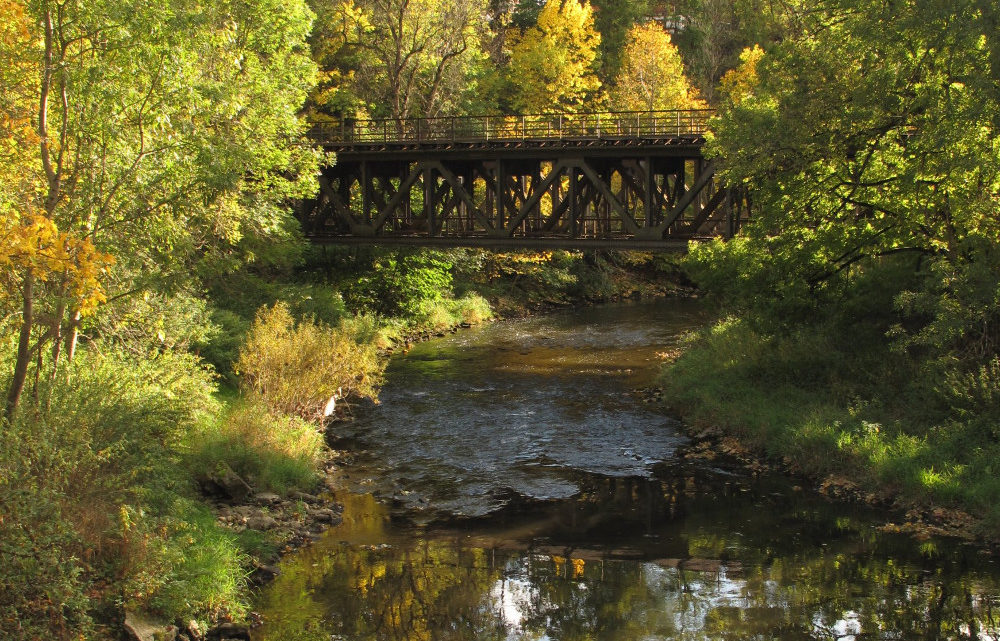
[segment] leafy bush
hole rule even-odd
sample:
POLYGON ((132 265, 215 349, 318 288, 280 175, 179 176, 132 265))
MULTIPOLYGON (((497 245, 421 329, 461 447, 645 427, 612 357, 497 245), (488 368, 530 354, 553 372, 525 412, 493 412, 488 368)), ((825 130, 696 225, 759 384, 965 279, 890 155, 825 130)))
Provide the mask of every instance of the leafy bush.
POLYGON ((25 434, 23 429, 10 427, 0 419, 0 430, 3 434, 0 444, 0 637, 13 640, 48 638, 69 639, 89 632, 93 627, 87 613, 89 604, 86 595, 85 565, 79 553, 82 544, 73 524, 62 511, 67 497, 40 481, 33 472, 31 453, 37 445, 35 434, 25 434))
POLYGON ((375 398, 384 366, 373 345, 359 343, 345 328, 335 328, 309 321, 295 322, 286 304, 280 302, 271 307, 260 310, 248 334, 236 365, 236 371, 242 378, 242 387, 248 395, 256 398, 273 413, 293 415, 312 421, 322 421, 331 399, 355 397, 375 398))
POLYGON ((272 306, 280 300, 287 306, 295 319, 310 318, 329 325, 336 325, 348 317, 344 302, 340 294, 332 287, 319 283, 305 283, 293 282, 286 278, 265 278, 244 270, 216 280, 211 290, 213 302, 210 318, 217 331, 203 341, 195 343, 196 349, 208 363, 212 365, 223 379, 224 383, 235 388, 239 382, 232 376, 232 368, 238 357, 240 347, 257 311, 263 306, 272 306))
POLYGON ((447 253, 427 250, 414 252, 401 250, 373 256, 369 264, 345 283, 343 293, 346 301, 353 310, 375 313, 387 317, 417 318, 427 303, 450 297, 452 293, 453 277, 451 272, 452 264, 447 253))
POLYGON ((449 299, 427 302, 423 305, 420 314, 413 320, 417 326, 433 330, 441 330, 453 327, 461 323, 476 324, 489 320, 492 316, 492 311, 488 302, 481 296, 474 294, 470 294, 460 299, 449 299))

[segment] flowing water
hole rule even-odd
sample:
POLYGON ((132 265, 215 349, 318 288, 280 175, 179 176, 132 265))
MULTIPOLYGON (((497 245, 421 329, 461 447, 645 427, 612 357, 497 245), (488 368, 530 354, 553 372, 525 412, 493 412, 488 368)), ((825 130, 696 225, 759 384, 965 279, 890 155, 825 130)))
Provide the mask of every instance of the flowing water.
POLYGON ((733 465, 677 456, 686 440, 677 422, 632 391, 653 382, 659 364, 684 332, 705 322, 695 303, 672 301, 655 304, 609 306, 475 328, 423 344, 392 360, 379 406, 359 409, 357 421, 336 426, 337 447, 345 449, 344 488, 335 498, 345 505, 344 522, 314 544, 282 560, 280 577, 263 589, 256 606, 266 622, 254 637, 268 640, 398 640, 907 639, 1000 639, 1000 568, 992 558, 952 540, 916 540, 879 531, 887 516, 854 506, 832 503, 780 476, 754 476, 733 465))

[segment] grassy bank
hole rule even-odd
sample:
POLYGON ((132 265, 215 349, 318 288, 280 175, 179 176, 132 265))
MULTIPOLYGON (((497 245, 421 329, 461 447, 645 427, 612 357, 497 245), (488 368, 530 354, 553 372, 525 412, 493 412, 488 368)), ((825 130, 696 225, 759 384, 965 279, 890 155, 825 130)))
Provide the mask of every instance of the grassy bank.
POLYGON ((912 353, 894 348, 882 323, 861 316, 850 320, 832 315, 821 321, 800 323, 793 331, 767 331, 749 319, 726 318, 690 338, 681 356, 665 369, 661 379, 669 401, 691 424, 717 427, 794 471, 833 483, 851 495, 926 512, 938 508, 964 511, 976 520, 969 533, 995 539, 1000 519, 1000 462, 998 372, 985 368, 960 376, 947 364, 914 357, 912 353))

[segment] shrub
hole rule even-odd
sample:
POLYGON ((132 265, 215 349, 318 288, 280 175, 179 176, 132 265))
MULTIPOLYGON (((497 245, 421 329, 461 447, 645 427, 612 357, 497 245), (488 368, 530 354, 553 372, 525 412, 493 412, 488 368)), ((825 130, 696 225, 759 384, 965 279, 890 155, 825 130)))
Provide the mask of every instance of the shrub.
POLYGON ((441 330, 455 326, 461 323, 476 324, 492 318, 492 311, 487 301, 481 296, 474 294, 470 294, 460 299, 447 299, 424 303, 419 315, 414 320, 415 325, 433 330, 441 330))
POLYGON ((87 613, 88 603, 85 592, 84 566, 78 553, 80 542, 72 524, 61 509, 66 499, 58 492, 42 486, 32 472, 31 453, 37 444, 33 435, 7 425, 0 419, 3 437, 0 441, 0 638, 15 640, 44 638, 69 639, 77 633, 87 633, 93 627, 87 613))
POLYGON ((347 303, 353 310, 409 319, 418 318, 425 304, 452 296, 453 277, 451 271, 452 263, 445 252, 425 250, 417 252, 397 251, 374 256, 368 267, 344 283, 344 295, 347 303))
POLYGON ((384 366, 373 345, 358 343, 344 327, 335 328, 309 321, 295 322, 286 304, 279 302, 270 308, 264 307, 259 311, 243 346, 235 369, 242 378, 242 387, 247 394, 255 396, 273 413, 295 415, 307 420, 322 421, 331 399, 355 397, 375 398, 384 366))

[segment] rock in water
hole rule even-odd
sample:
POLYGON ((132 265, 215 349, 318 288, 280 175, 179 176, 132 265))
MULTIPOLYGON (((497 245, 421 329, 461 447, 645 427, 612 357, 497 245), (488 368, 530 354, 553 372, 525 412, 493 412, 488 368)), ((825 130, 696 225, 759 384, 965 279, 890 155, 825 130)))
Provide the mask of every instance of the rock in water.
POLYGON ((206 641, 220 641, 224 639, 239 639, 245 641, 251 641, 251 639, 249 627, 233 623, 224 623, 210 629, 205 636, 206 641))

